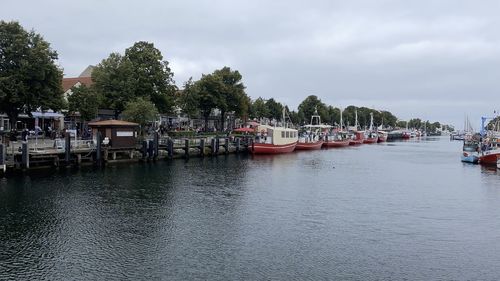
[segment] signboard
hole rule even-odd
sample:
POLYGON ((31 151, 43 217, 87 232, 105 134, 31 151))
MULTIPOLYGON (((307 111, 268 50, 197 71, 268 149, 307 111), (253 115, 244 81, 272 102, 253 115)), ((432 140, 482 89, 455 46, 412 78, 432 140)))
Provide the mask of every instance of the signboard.
POLYGON ((117 137, 133 137, 134 135, 133 131, 117 131, 116 134, 117 137))

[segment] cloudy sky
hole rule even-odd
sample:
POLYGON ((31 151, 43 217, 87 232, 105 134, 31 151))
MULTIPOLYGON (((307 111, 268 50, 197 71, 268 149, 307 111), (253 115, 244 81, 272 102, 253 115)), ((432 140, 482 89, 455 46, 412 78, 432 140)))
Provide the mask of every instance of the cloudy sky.
POLYGON ((415 117, 452 123, 461 129, 465 113, 478 124, 480 115, 492 115, 494 110, 500 109, 500 95, 498 91, 500 83, 500 1, 462 1, 458 0, 408 1, 377 0, 367 1, 262 1, 258 0, 198 1, 114 1, 98 0, 76 1, 31 1, 3 0, 0 15, 2 20, 18 20, 26 29, 33 29, 44 36, 59 53, 59 62, 67 77, 77 76, 87 65, 98 63, 112 52, 122 52, 136 41, 144 40, 153 42, 171 64, 176 82, 180 87, 191 75, 194 79, 227 65, 242 72, 249 96, 254 97, 272 97, 294 108, 308 95, 315 94, 328 104, 344 107, 351 104, 389 110, 402 119, 415 117))

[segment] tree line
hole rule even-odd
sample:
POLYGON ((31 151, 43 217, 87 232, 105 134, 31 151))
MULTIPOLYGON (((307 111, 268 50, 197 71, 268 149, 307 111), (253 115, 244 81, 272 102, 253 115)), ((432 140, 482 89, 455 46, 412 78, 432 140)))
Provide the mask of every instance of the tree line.
MULTIPOLYGON (((312 114, 318 113, 324 123, 338 125, 340 121, 340 108, 325 104, 315 95, 308 96, 299 105, 297 111, 291 111, 288 106, 277 101, 273 98, 265 99, 261 97, 253 100, 247 95, 242 75, 239 71, 226 66, 215 70, 209 74, 203 74, 199 80, 188 79, 180 90, 176 85, 173 73, 167 61, 153 43, 142 41, 134 43, 122 53, 112 53, 94 68, 91 76, 93 83, 89 86, 83 85, 72 88, 72 93, 65 101, 61 83, 63 70, 57 66, 58 54, 43 37, 33 31, 27 31, 17 22, 0 21, 0 112, 7 114, 13 127, 20 113, 30 114, 34 111, 51 109, 55 111, 66 110, 67 114, 79 113, 82 120, 89 121, 96 117, 99 109, 109 109, 113 111, 116 119, 121 116, 128 120, 143 124, 152 121, 160 114, 172 114, 179 110, 190 118, 203 118, 207 129, 209 119, 217 110, 217 115, 220 120, 218 130, 224 130, 226 115, 230 113, 243 120, 254 119, 280 120, 284 108, 288 113, 290 118, 295 125, 309 124, 312 114)), ((404 127, 397 117, 390 112, 350 105, 343 110, 344 125, 354 125, 356 111, 360 126, 368 126, 372 114, 375 124, 393 127, 404 127)), ((422 128, 422 120, 413 118, 409 123, 409 127, 422 128)), ((428 129, 437 123, 429 123, 428 129)))

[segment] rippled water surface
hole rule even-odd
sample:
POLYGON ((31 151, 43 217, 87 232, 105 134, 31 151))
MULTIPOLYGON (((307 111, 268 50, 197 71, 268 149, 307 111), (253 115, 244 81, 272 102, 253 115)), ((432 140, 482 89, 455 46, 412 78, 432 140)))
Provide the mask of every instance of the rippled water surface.
POLYGON ((420 141, 401 142, 308 152, 299 152, 286 155, 253 157, 241 155, 213 158, 167 161, 154 164, 139 164, 111 166, 103 170, 87 168, 79 170, 45 171, 0 180, 0 280, 152 280, 233 280, 240 279, 263 280, 405 280, 498 280, 500 272, 500 171, 460 163, 460 144, 442 137, 420 141))

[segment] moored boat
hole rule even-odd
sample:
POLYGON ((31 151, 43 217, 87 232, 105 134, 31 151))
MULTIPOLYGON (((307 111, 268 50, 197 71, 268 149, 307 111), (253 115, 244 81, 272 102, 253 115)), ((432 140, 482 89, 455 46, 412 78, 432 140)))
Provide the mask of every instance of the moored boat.
POLYGON ((500 170, 500 156, 498 156, 497 159, 497 168, 499 168, 500 170))
POLYGON ((349 144, 350 145, 358 145, 363 144, 364 140, 364 132, 354 132, 354 135, 352 139, 350 139, 349 144))
POLYGON ((310 142, 297 142, 296 147, 295 145, 295 150, 320 150, 324 143, 323 139, 318 141, 310 142))
POLYGON ((496 165, 497 163, 497 158, 500 157, 500 148, 495 148, 497 149, 485 150, 487 151, 482 151, 481 155, 479 155, 478 160, 479 163, 483 165, 496 165))
POLYGON ((252 154, 273 154, 288 153, 294 151, 297 144, 298 138, 298 132, 297 130, 284 127, 274 127, 266 125, 261 125, 258 127, 258 131, 266 135, 262 136, 254 141, 249 148, 252 154))
POLYGON ((340 109, 340 123, 337 131, 332 134, 325 136, 325 140, 323 146, 329 148, 339 148, 349 146, 350 140, 346 132, 343 131, 344 128, 343 123, 342 113, 343 111, 344 110, 340 109))
POLYGON ((388 138, 388 133, 384 131, 378 131, 378 140, 377 140, 379 143, 384 142, 386 142, 388 138))
POLYGON ((479 143, 476 141, 469 140, 471 141, 464 141, 463 149, 461 159, 462 162, 477 164, 479 160, 479 152, 478 154, 479 148, 479 143))

